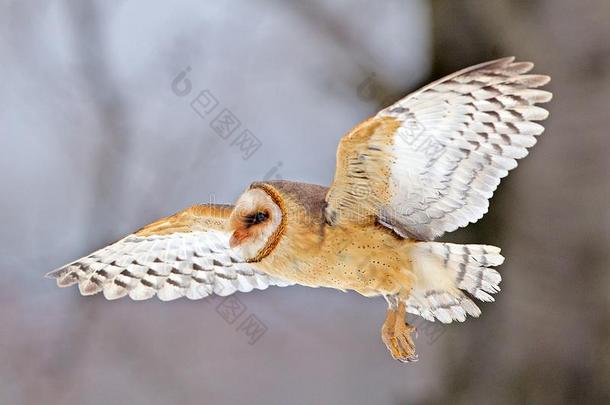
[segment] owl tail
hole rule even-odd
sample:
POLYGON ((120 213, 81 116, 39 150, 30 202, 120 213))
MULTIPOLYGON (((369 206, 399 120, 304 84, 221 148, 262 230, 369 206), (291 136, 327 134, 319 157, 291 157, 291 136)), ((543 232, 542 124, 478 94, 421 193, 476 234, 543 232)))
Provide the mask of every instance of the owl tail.
POLYGON ((481 311, 465 292, 482 301, 495 301, 491 295, 499 291, 500 274, 490 267, 500 265, 504 260, 498 247, 486 245, 464 245, 434 242, 418 242, 411 245, 412 266, 417 279, 406 302, 408 312, 418 315, 433 322, 435 318, 444 323, 449 323, 454 320, 462 322, 466 320, 466 314, 476 317, 480 316, 481 311))

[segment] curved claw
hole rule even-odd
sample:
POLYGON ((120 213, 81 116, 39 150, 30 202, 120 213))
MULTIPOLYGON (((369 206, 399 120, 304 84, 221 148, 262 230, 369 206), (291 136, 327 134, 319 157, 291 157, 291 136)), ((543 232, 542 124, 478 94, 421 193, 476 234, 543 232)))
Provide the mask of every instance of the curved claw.
POLYGON ((415 354, 407 358, 405 358, 395 359, 403 363, 417 362, 419 359, 417 354, 415 354))
POLYGON ((382 327, 382 339, 394 359, 403 362, 414 362, 418 360, 418 356, 415 353, 415 345, 411 336, 412 331, 417 333, 415 328, 405 322, 405 304, 402 302, 395 307, 390 306, 387 313, 386 319, 382 327))

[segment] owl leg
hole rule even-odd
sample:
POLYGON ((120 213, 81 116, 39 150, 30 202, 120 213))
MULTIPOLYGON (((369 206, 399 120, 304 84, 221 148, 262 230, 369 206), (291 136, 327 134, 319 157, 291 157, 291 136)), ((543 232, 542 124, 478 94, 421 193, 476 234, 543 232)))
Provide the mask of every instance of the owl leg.
POLYGON ((418 360, 418 356, 415 353, 415 346, 411 334, 416 329, 406 322, 406 307, 404 301, 399 300, 397 296, 386 296, 389 306, 387 312, 386 318, 381 330, 382 339, 394 359, 403 362, 413 362, 418 360))

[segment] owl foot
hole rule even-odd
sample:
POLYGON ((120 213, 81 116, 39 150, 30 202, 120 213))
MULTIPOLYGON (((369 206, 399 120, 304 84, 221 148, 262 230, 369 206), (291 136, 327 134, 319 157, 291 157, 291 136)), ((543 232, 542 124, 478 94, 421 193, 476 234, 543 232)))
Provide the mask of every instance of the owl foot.
POLYGON ((383 341, 394 359, 403 362, 414 362, 418 360, 418 356, 415 353, 415 345, 410 333, 415 332, 415 327, 414 327, 405 322, 405 306, 404 302, 400 302, 395 306, 391 305, 388 309, 386 318, 381 331, 383 341))

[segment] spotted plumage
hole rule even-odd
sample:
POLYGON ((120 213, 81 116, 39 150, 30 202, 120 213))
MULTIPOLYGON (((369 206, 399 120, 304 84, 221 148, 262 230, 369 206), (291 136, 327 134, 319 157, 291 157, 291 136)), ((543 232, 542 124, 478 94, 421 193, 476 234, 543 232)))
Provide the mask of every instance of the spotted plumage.
POLYGON ((473 300, 490 301, 499 290, 500 274, 492 268, 504 262, 498 247, 483 245, 461 245, 431 241, 444 233, 477 221, 488 209, 489 201, 500 181, 526 154, 544 128, 533 121, 546 119, 548 112, 534 104, 550 101, 551 93, 537 89, 549 81, 548 76, 527 74, 534 65, 505 58, 467 68, 423 87, 355 127, 342 139, 338 147, 335 177, 330 188, 302 183, 279 181, 253 183, 233 205, 205 205, 192 207, 147 226, 113 244, 48 274, 62 287, 77 284, 83 296, 102 292, 108 300, 127 296, 138 301, 156 296, 165 301, 183 297, 198 299, 214 294, 222 295, 293 284, 356 291, 365 296, 385 296, 389 306, 381 337, 394 358, 403 361, 416 360, 410 326, 404 322, 405 311, 434 322, 464 321, 467 315, 478 317, 481 312, 473 300))

